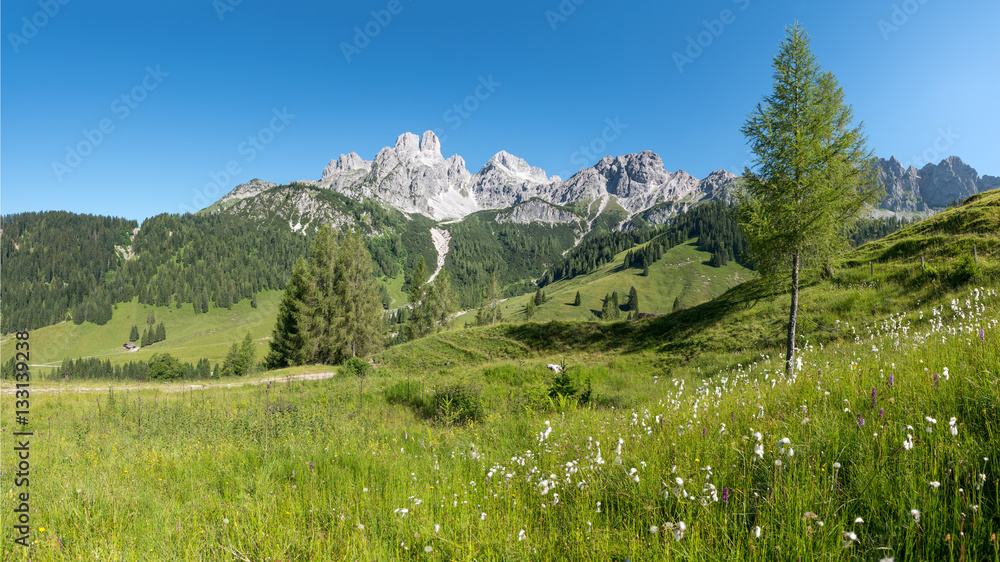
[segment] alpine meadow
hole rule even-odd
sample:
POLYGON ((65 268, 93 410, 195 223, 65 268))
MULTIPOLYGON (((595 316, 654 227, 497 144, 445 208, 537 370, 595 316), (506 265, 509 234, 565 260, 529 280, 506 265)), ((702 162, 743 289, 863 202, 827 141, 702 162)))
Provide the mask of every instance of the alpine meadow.
MULTIPOLYGON (((234 2, 108 9, 65 5, 18 20, 4 7, 12 45, 4 60, 9 87, 55 45, 80 62, 63 36, 103 20, 142 27, 112 51, 93 50, 95 81, 126 83, 107 69, 138 54, 163 57, 162 84, 129 86, 93 124, 55 103, 55 116, 86 128, 56 161, 65 193, 108 172, 106 158, 142 177, 87 196, 141 220, 91 213, 75 195, 0 215, 0 558, 5 561, 580 560, 931 560, 1000 561, 1000 177, 980 173, 950 152, 951 135, 903 145, 899 119, 873 110, 888 93, 861 68, 900 64, 908 41, 952 21, 990 19, 965 8, 916 3, 864 8, 875 24, 829 6, 802 7, 802 20, 789 24, 789 9, 735 0, 710 8, 602 6, 579 2, 453 10, 394 1, 355 7, 261 7, 234 2), (559 170, 551 128, 574 146, 567 160, 580 170, 552 175, 501 148, 476 171, 442 146, 512 146, 559 170), (266 182, 261 171, 293 177, 318 143, 329 159, 331 138, 363 149, 328 160, 318 179, 266 182), (201 190, 178 189, 179 214, 157 198, 190 173, 184 162, 210 160, 216 143, 226 147, 201 190), (265 121, 242 118, 249 99, 277 106, 265 121), (137 145, 170 163, 139 169, 137 145), (379 133, 420 125, 377 151, 379 133), (898 161, 882 145, 934 156, 898 161), (188 21, 191 45, 163 35, 188 21), (714 159, 743 162, 735 173, 703 163, 714 159), (128 140, 177 134, 170 146, 128 140), (198 123, 236 130, 236 144, 198 123), (483 48, 510 43, 509 62, 483 48), (666 167, 688 157, 699 175, 666 167), (593 44, 599 34, 635 50, 593 44), (602 76, 583 83, 583 68, 602 76)), ((22 130, 5 146, 5 205, 11 198, 34 137, 22 130)), ((975 115, 965 122, 956 150, 978 151, 975 115)), ((946 102, 972 105, 993 82, 946 102)), ((978 41, 982 29, 971 23, 963 41, 978 41)), ((914 84, 898 98, 927 96, 914 84)), ((7 106, 36 108, 18 94, 7 106)))

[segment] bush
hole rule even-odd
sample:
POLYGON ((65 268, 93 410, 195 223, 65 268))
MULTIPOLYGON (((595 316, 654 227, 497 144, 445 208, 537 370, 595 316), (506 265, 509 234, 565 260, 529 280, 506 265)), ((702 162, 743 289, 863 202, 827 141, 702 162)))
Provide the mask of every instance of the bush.
POLYGON ((966 282, 978 275, 979 271, 978 265, 972 256, 966 254, 957 263, 951 277, 952 284, 956 286, 966 282))
POLYGON ((433 408, 432 419, 445 425, 465 425, 469 423, 481 421, 483 414, 479 387, 474 385, 454 384, 436 390, 431 398, 431 404, 433 408))
POLYGON ((149 359, 148 366, 148 375, 150 379, 157 380, 173 380, 181 378, 185 371, 184 366, 175 358, 168 354, 155 354, 149 359))
POLYGON ((372 374, 372 366, 366 361, 358 357, 354 357, 343 362, 341 373, 346 376, 361 377, 366 377, 372 374))

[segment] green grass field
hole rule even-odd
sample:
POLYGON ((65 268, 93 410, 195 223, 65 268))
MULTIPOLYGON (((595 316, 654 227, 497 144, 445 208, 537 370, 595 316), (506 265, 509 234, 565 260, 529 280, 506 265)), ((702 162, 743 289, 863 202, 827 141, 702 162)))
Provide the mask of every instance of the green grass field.
MULTIPOLYGON (((32 331, 32 353, 30 361, 42 374, 47 370, 44 366, 57 366, 65 358, 96 357, 109 360, 113 364, 149 359, 155 353, 168 353, 182 361, 195 363, 202 358, 207 358, 213 363, 222 361, 232 343, 242 339, 248 330, 257 342, 257 358, 262 359, 267 351, 267 338, 271 337, 278 304, 282 295, 281 291, 269 291, 258 294, 258 309, 251 308, 249 298, 234 305, 231 310, 213 308, 206 314, 195 314, 192 305, 186 304, 181 307, 158 307, 131 302, 118 304, 111 321, 101 326, 86 322, 78 325, 66 322, 32 331), (122 345, 127 342, 131 326, 136 324, 141 332, 147 327, 146 320, 148 312, 154 313, 156 323, 163 322, 167 332, 167 339, 134 352, 125 352, 122 345)), ((8 334, 0 348, 0 353, 5 358, 14 352, 14 340, 8 334)))
MULTIPOLYGON (((378 368, 364 379, 344 374, 322 380, 175 391, 175 385, 76 393, 66 382, 32 384, 30 424, 20 428, 4 414, 0 465, 6 482, 18 469, 10 431, 31 429, 30 548, 14 545, 18 487, 8 484, 0 517, 0 559, 9 560, 928 560, 1000 561, 1000 295, 1000 192, 992 192, 838 259, 829 275, 806 274, 801 295, 798 373, 787 377, 781 351, 789 296, 755 278, 711 300, 658 318, 619 323, 553 320, 447 331, 385 350, 372 358, 378 368), (569 377, 559 381, 545 364, 563 363, 569 377)), ((7 381, 0 396, 6 413, 15 403, 7 381)), ((233 325, 231 342, 253 322, 233 325)), ((32 351, 51 342, 31 334, 32 351)))

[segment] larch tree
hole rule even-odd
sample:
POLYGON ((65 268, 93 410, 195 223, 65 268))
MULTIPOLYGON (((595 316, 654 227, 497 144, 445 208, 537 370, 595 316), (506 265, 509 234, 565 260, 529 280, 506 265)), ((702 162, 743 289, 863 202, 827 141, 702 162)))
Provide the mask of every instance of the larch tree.
POLYGON ((310 249, 308 264, 308 276, 310 281, 303 299, 303 313, 302 317, 305 336, 305 354, 308 362, 331 364, 335 363, 338 346, 335 329, 341 313, 336 294, 338 278, 337 267, 338 246, 335 235, 329 225, 323 225, 318 232, 310 249))
POLYGON ((791 299, 786 346, 786 373, 793 374, 795 370, 795 340, 798 305, 800 271, 810 264, 822 264, 846 244, 849 228, 880 199, 881 191, 876 179, 873 158, 861 125, 853 126, 853 111, 844 99, 844 93, 833 74, 822 71, 810 49, 808 34, 797 24, 789 29, 773 62, 773 91, 759 103, 741 128, 753 153, 751 165, 743 171, 743 187, 737 193, 741 225, 749 245, 749 257, 760 274, 773 283, 790 278, 791 299))

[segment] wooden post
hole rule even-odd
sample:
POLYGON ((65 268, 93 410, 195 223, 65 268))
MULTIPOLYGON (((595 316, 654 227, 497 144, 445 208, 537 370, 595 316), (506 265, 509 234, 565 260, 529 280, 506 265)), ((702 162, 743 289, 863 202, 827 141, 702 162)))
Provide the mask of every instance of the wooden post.
POLYGON ((924 258, 925 257, 921 256, 921 264, 922 272, 925 272, 925 263, 924 258))
POLYGON ((874 277, 874 274, 873 261, 870 261, 870 271, 871 277, 874 277))
POLYGON ((977 248, 974 244, 973 249, 974 259, 974 263, 978 264, 978 259, 977 248))

